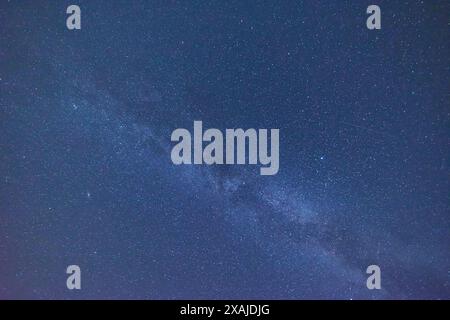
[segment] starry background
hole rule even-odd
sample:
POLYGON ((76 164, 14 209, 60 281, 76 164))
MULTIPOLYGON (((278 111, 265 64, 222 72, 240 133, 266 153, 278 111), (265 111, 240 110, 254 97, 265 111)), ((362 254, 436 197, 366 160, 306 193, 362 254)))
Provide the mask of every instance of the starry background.
POLYGON ((449 138, 449 1, 443 1, 169 1, 75 1, 82 9, 82 31, 66 30, 66 9, 72 1, 4 1, 0 5, 0 298, 7 299, 247 299, 450 299, 449 138), (259 176, 259 166, 174 166, 170 160, 170 133, 177 128, 192 128, 194 120, 202 120, 205 128, 280 128, 280 172, 274 176, 259 176), (366 7, 374 2, 382 8, 382 30, 371 31, 366 28, 366 7), (82 290, 69 291, 66 287, 66 268, 73 263, 82 269, 82 290), (371 263, 381 266, 382 290, 367 290, 365 270, 371 263))

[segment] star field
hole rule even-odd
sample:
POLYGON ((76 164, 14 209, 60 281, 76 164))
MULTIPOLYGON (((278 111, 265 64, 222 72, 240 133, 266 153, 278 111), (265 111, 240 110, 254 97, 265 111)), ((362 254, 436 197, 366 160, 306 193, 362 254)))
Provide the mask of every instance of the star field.
POLYGON ((366 2, 344 1, 293 1, 253 3, 237 1, 77 1, 82 12, 82 30, 68 31, 65 24, 68 1, 1 2, 0 12, 0 298, 49 299, 110 298, 145 299, 448 299, 450 295, 449 149, 449 38, 447 1, 408 1, 403 4, 376 0, 382 11, 382 30, 366 29, 366 2), (170 133, 177 128, 191 128, 194 120, 201 120, 208 128, 280 128, 280 172, 274 176, 260 176, 255 166, 174 166, 170 159, 170 133), (66 268, 73 263, 82 269, 82 290, 66 289, 66 268), (381 266, 382 290, 366 289, 366 267, 373 264, 381 266))

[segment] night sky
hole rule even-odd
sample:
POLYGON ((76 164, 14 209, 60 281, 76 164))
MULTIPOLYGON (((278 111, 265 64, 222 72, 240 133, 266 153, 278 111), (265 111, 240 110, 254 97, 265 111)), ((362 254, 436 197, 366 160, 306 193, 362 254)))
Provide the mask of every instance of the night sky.
POLYGON ((0 299, 372 299, 450 299, 450 213, 449 156, 450 113, 449 94, 450 38, 448 1, 155 1, 117 0, 37 1, 1 0, 0 11, 0 299), (178 128, 192 129, 194 120, 202 120, 205 128, 280 128, 280 169, 277 175, 261 176, 257 165, 175 166, 170 159, 172 131, 178 128), (66 27, 66 9, 71 3, 81 6, 82 30, 69 31, 66 27), (82 271, 82 290, 66 289, 66 267, 78 264, 82 271), (381 6, 382 30, 368 30, 366 8, 373 3, 381 6), (381 268, 381 290, 368 290, 366 268, 373 263, 381 268))

